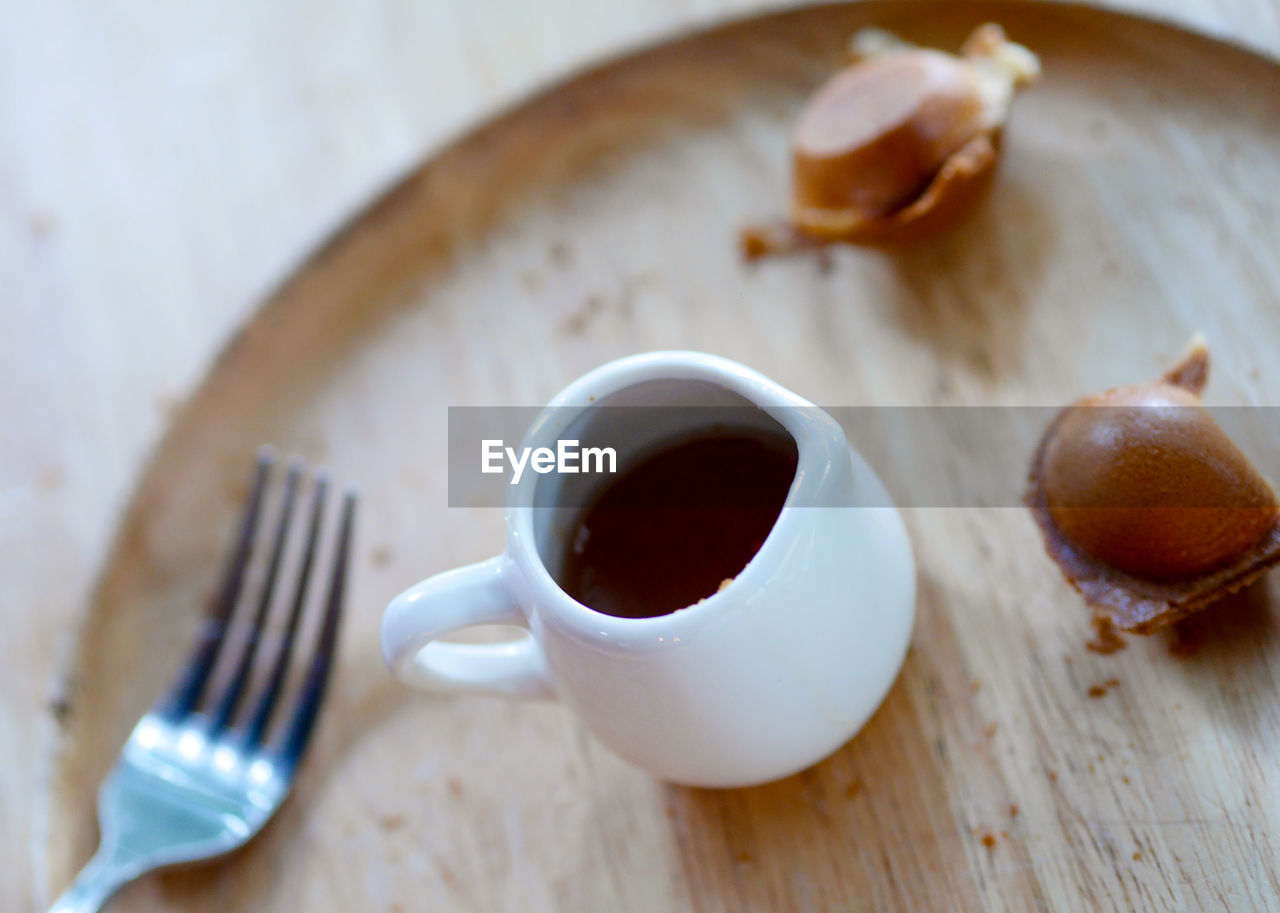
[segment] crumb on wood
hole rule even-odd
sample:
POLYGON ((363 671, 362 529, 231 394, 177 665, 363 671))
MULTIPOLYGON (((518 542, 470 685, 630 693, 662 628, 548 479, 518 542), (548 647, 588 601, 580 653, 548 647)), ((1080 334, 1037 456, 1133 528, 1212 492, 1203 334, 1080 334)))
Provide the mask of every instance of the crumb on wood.
POLYGON ((1053 771, 1048 771, 1048 777, 1051 783, 1056 783, 1058 780, 1058 776, 1057 772, 1053 771))
POLYGON ((1136 851, 1132 855, 1133 861, 1141 861, 1141 853, 1136 851))
POLYGON ((581 336, 586 330, 592 319, 604 307, 600 295, 589 295, 579 308, 564 319, 561 326, 562 335, 572 337, 581 336))
POLYGON ((1099 698, 1103 697, 1111 690, 1119 686, 1120 682, 1117 678, 1109 678, 1102 682, 1089 687, 1087 693, 1090 698, 1099 698))
POLYGON ((1002 839, 1009 839, 1009 832, 1006 828, 1006 830, 1001 830, 1000 835, 1002 839))
POLYGON ((541 277, 537 271, 530 268, 522 271, 519 278, 520 284, 523 291, 530 294, 536 294, 541 290, 542 284, 541 277))
POLYGON ((989 850, 995 847, 997 840, 994 834, 987 832, 982 836, 981 841, 984 846, 989 850))
POLYGON ((548 258, 552 264, 558 268, 563 268, 569 265, 572 259, 572 251, 568 243, 562 240, 558 240, 551 243, 548 249, 548 258))
POLYGON ((998 722, 991 722, 984 728, 984 735, 989 739, 993 738, 998 730, 998 722))
POLYGON ((1104 655, 1110 655, 1126 648, 1126 642, 1116 631, 1112 622, 1107 618, 1094 617, 1093 622, 1095 633, 1095 638, 1085 643, 1086 648, 1092 652, 1104 655))
POLYGON ((757 261, 770 253, 771 247, 767 232, 759 227, 755 226, 749 226, 741 231, 739 235, 739 246, 742 258, 749 263, 757 261))
POLYGON ((1012 804, 1009 807, 1008 812, 1010 819, 1018 816, 1020 810, 1018 804, 1012 804))
POLYGON ((741 865, 749 865, 755 862, 755 859, 749 852, 741 851, 735 854, 735 862, 741 865))
POLYGON ((862 782, 858 779, 854 779, 845 787, 845 794, 846 798, 851 799, 855 798, 863 792, 864 786, 862 782))
POLYGON ((784 221, 773 221, 765 223, 749 225, 740 230, 738 240, 739 252, 745 262, 753 263, 767 256, 795 253, 808 250, 815 251, 819 271, 824 274, 830 270, 831 262, 825 244, 796 230, 792 225, 784 221))
POLYGON ((57 723, 63 725, 67 722, 71 715, 72 707, 70 699, 65 695, 59 695, 52 698, 49 703, 49 710, 57 723))
POLYGON ((1131 782, 1130 778, 1127 776, 1123 776, 1122 778, 1122 782, 1126 784, 1130 784, 1131 782))

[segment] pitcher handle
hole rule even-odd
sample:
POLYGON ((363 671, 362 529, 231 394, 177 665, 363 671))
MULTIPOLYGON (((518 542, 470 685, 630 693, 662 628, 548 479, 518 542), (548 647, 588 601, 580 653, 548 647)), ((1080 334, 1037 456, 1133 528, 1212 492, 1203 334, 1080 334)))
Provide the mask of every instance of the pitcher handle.
POLYGON ((384 659, 395 675, 408 685, 428 691, 550 698, 556 696, 542 650, 531 635, 498 644, 455 644, 435 641, 441 636, 473 625, 500 624, 528 629, 527 619, 517 606, 508 581, 515 570, 506 555, 432 576, 403 592, 389 604, 382 619, 381 640, 384 659))

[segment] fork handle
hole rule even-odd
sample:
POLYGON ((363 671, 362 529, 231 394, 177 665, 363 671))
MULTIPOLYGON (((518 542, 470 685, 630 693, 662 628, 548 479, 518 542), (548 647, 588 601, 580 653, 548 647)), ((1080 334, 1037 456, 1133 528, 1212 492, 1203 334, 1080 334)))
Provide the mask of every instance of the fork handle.
POLYGON ((94 856, 81 870, 70 887, 54 902, 48 913, 96 913, 125 884, 137 877, 137 873, 125 869, 105 847, 100 847, 94 856))

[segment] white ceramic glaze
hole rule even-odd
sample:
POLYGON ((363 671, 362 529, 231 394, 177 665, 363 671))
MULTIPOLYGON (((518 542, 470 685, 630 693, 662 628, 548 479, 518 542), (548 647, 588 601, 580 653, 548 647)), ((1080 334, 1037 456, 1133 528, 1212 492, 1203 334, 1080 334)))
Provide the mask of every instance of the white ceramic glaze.
POLYGON ((438 691, 557 697, 574 710, 604 745, 663 780, 705 787, 743 786, 781 778, 817 762, 853 736, 883 700, 903 661, 915 616, 915 565, 903 523, 881 483, 828 414, 748 368, 718 356, 673 350, 626 357, 590 372, 560 392, 530 430, 524 446, 549 446, 592 414, 593 404, 623 402, 635 390, 648 405, 756 405, 781 425, 797 444, 798 468, 785 505, 761 549, 729 586, 690 608, 643 620, 608 616, 578 603, 558 586, 542 557, 557 546, 559 510, 548 509, 547 477, 528 472, 511 490, 506 511, 507 551, 494 559, 430 577, 395 598, 381 622, 383 656, 396 675, 412 686, 438 691), (508 644, 474 646, 431 641, 465 626, 496 623, 525 627, 530 635, 508 644))

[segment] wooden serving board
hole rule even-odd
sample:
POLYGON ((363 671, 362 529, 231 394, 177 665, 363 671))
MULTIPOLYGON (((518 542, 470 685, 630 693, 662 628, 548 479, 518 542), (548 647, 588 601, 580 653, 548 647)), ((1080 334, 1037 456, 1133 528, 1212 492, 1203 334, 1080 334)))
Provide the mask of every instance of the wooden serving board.
POLYGON ((212 585, 253 446, 267 440, 363 483, 359 551, 339 669, 321 731, 294 798, 261 838, 227 862, 141 881, 120 896, 119 910, 651 911, 1280 909, 1280 814, 1274 766, 1280 755, 1280 632, 1272 617, 1280 576, 1215 610, 1178 636, 1141 639, 1106 658, 1087 651, 1086 610, 1043 553, 1031 518, 1021 509, 915 509, 905 512, 920 565, 919 615, 908 662, 883 707, 853 742, 811 770, 764 788, 719 792, 664 786, 610 756, 558 705, 411 695, 383 669, 376 640, 381 609, 394 593, 425 575, 497 552, 503 542, 498 511, 446 508, 446 407, 540 403, 585 369, 628 352, 685 346, 735 357, 824 405, 1061 404, 1084 392, 1153 375, 1200 329, 1218 354, 1207 397, 1211 404, 1273 404, 1280 400, 1280 68, 1247 52, 1150 22, 1078 6, 872 2, 770 15, 683 38, 590 71, 492 119, 433 156, 308 260, 234 340, 176 421, 143 477, 97 590, 68 682, 48 834, 51 888, 65 882, 94 846, 93 795, 130 726, 176 669, 212 585), (877 23, 920 42, 955 49, 973 24, 994 19, 1043 56, 1045 79, 1017 101, 995 190, 956 232, 901 253, 838 249, 825 267, 809 256, 744 267, 733 244, 738 226, 784 205, 789 125, 804 96, 829 73, 856 27, 877 23))

